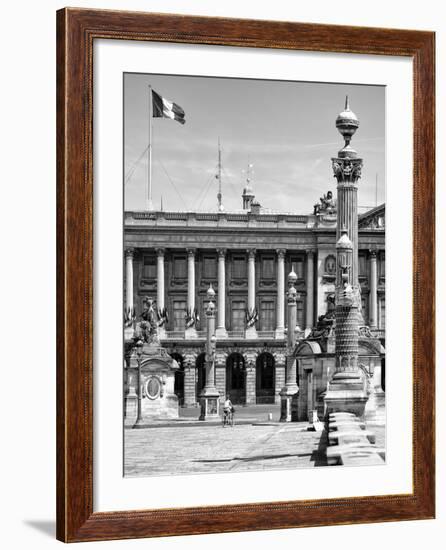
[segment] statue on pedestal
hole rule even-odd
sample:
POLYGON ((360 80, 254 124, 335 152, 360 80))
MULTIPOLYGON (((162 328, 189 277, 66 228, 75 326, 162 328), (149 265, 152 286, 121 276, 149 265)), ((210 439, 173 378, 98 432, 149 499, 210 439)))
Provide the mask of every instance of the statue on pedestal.
POLYGON ((158 334, 158 323, 157 314, 154 307, 154 299, 147 297, 143 301, 143 311, 141 314, 140 330, 143 341, 149 344, 160 345, 160 342, 158 334))

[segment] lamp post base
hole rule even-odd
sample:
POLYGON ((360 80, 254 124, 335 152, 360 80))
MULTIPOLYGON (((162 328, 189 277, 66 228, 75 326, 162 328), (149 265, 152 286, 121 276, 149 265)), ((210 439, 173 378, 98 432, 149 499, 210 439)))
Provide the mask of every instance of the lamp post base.
POLYGON ((199 419, 200 421, 215 420, 220 418, 220 396, 218 390, 215 388, 205 388, 200 395, 200 414, 199 419))
POLYGON ((299 388, 296 384, 295 386, 286 386, 282 389, 280 393, 281 407, 280 422, 288 422, 297 421, 297 400, 299 388))

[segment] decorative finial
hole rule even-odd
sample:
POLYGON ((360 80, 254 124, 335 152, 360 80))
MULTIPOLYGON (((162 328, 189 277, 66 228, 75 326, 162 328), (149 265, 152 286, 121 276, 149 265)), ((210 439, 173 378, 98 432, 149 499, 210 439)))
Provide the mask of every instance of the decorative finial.
POLYGON ((344 148, 339 153, 339 157, 356 157, 356 151, 350 147, 350 142, 359 125, 359 121, 355 113, 350 110, 348 94, 346 95, 345 102, 345 108, 338 116, 336 120, 336 127, 344 139, 345 143, 344 148))
POLYGON ((294 270, 294 265, 292 265, 292 267, 291 271, 288 276, 288 282, 290 286, 294 286, 294 285, 297 281, 298 278, 297 275, 294 270))

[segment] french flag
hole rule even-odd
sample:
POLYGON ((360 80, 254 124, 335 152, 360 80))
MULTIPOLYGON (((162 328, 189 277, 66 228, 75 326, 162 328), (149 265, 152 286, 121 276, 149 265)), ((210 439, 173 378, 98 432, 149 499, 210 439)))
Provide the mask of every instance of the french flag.
POLYGON ((152 90, 153 117, 160 117, 169 118, 177 121, 181 123, 181 124, 185 124, 185 112, 179 105, 164 98, 156 92, 152 90))

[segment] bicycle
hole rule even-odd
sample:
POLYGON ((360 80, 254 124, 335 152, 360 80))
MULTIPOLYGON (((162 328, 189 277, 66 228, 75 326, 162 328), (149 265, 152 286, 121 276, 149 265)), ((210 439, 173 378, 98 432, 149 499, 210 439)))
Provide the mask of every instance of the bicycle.
POLYGON ((226 428, 226 425, 230 425, 232 428, 234 425, 234 414, 233 410, 225 410, 223 411, 222 422, 222 426, 226 428))

